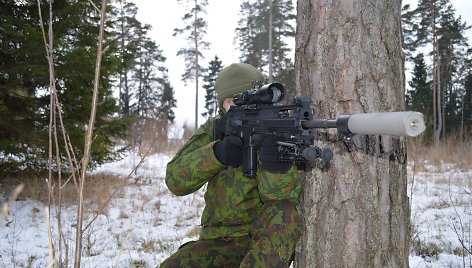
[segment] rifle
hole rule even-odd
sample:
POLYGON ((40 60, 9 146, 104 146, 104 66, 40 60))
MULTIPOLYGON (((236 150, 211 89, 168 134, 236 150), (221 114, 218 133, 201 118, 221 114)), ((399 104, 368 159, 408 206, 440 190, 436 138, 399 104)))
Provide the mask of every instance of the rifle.
POLYGON ((331 150, 313 145, 316 134, 314 130, 318 128, 336 128, 338 133, 344 137, 349 138, 355 135, 382 135, 405 136, 416 136, 423 132, 425 127, 422 113, 410 111, 402 112, 388 112, 342 115, 335 119, 314 119, 315 110, 311 107, 312 101, 306 97, 295 97, 292 104, 286 105, 275 105, 283 100, 285 93, 285 87, 279 83, 270 83, 259 88, 255 87, 239 94, 235 95, 233 100, 234 104, 225 115, 216 120, 213 135, 214 140, 222 139, 228 135, 237 135, 243 140, 243 156, 242 171, 248 177, 255 177, 257 172, 257 154, 258 148, 263 139, 269 135, 274 135, 277 139, 278 161, 292 161, 299 170, 308 170, 314 167, 315 160, 320 159, 324 163, 328 163, 334 155, 331 150))

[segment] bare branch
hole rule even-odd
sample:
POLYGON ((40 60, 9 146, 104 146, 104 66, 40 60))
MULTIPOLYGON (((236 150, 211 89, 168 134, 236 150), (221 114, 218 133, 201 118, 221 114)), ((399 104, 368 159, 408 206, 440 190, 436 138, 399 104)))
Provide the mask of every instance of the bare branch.
POLYGON ((128 175, 118 187, 117 190, 116 188, 99 209, 95 216, 91 219, 89 223, 84 227, 83 232, 85 232, 98 217, 98 215, 102 214, 104 210, 113 198, 127 183, 130 178, 131 178, 132 174, 136 172, 142 164, 152 148, 154 148, 154 145, 157 140, 156 138, 151 145, 149 147, 146 152, 141 158, 138 164, 132 169, 128 175))
POLYGON ((104 32, 105 24, 107 0, 102 0, 102 5, 100 13, 100 27, 99 31, 97 55, 96 58, 95 73, 91 112, 88 127, 87 125, 84 148, 84 154, 81 162, 82 166, 81 174, 79 178, 79 185, 77 218, 76 235, 76 242, 74 266, 76 268, 80 268, 82 244, 82 237, 83 233, 82 230, 84 206, 83 194, 86 174, 90 158, 91 144, 92 143, 93 131, 95 121, 98 98, 98 94, 100 73, 101 62, 103 53, 104 32))
POLYGON ((97 12, 101 13, 101 10, 92 2, 94 1, 88 0, 89 3, 95 8, 97 12))
MULTIPOLYGON (((48 41, 46 38, 46 32, 44 28, 44 22, 42 16, 40 0, 38 0, 38 10, 43 40, 46 52, 46 55, 49 67, 50 93, 50 109, 49 134, 49 153, 48 158, 49 168, 48 178, 46 181, 48 189, 48 202, 46 219, 48 223, 48 233, 51 233, 50 222, 51 216, 50 212, 51 206, 54 202, 54 186, 52 182, 52 170, 53 160, 52 156, 53 148, 53 136, 57 148, 58 141, 56 127, 56 102, 54 101, 56 93, 53 56, 53 51, 52 16, 52 1, 49 2, 49 16, 48 41)), ((51 238, 49 242, 50 250, 50 256, 52 260, 56 260, 54 246, 51 238)), ((60 210, 58 213, 58 231, 61 232, 61 227, 60 210)), ((59 240, 59 257, 61 254, 61 244, 59 240)), ((59 152, 56 149, 56 159, 60 159, 58 156, 59 152)), ((58 168, 60 171, 60 163, 58 160, 58 168)))

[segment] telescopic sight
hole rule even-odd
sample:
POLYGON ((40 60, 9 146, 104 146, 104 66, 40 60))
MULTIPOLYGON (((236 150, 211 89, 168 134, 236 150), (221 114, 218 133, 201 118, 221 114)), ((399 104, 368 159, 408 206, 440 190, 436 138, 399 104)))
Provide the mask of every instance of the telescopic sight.
POLYGON ((277 103, 283 100, 285 93, 285 88, 282 84, 278 83, 271 83, 263 86, 259 89, 251 89, 241 93, 234 96, 234 101, 233 99, 235 105, 256 104, 272 104, 277 103))

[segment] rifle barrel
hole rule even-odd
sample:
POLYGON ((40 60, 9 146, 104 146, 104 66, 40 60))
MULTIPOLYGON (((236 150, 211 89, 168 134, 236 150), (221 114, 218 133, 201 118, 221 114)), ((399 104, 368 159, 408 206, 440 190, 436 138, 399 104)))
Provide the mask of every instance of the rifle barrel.
POLYGON ((302 123, 302 127, 305 129, 316 128, 336 128, 337 126, 337 120, 333 119, 310 119, 312 120, 305 121, 302 123))

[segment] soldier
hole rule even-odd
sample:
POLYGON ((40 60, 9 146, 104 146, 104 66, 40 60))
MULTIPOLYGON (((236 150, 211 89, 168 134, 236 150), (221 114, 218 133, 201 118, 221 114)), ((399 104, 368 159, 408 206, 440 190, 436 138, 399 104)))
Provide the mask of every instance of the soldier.
MULTIPOLYGON (((266 138, 261 144, 259 150, 259 168, 256 179, 245 177, 240 167, 242 163, 242 138, 230 135, 220 140, 213 141, 213 127, 218 132, 224 132, 224 128, 215 123, 215 118, 211 118, 198 128, 186 144, 179 150, 174 158, 167 164, 166 183, 171 192, 180 197, 194 192, 207 183, 205 195, 205 206, 201 220, 202 226, 198 240, 186 243, 176 252, 159 265, 163 267, 289 267, 295 248, 303 227, 302 219, 296 208, 301 191, 301 179, 296 168, 290 163, 277 161, 276 139, 266 138)), ((233 104, 233 96, 250 88, 256 83, 262 84, 264 78, 261 72, 249 64, 235 63, 222 69, 214 83, 220 108, 219 117, 226 113, 233 104)))

